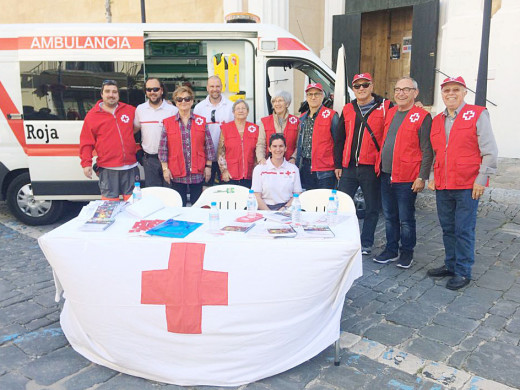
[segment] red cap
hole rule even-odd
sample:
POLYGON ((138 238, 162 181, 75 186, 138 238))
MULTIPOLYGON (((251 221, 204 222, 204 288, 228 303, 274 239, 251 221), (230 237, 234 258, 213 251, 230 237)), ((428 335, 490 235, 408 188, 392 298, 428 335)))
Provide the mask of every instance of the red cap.
POLYGON ((360 73, 362 74, 358 74, 354 75, 352 82, 353 83, 357 81, 358 80, 363 79, 371 82, 372 81, 372 77, 370 73, 360 73))
POLYGON ((465 87, 466 87, 466 84, 464 80, 461 76, 459 76, 455 78, 451 77, 449 77, 443 80, 443 81, 441 84, 441 89, 445 84, 453 82, 460 84, 465 87))
POLYGON ((311 83, 305 88, 305 92, 306 92, 310 89, 315 88, 321 90, 323 92, 324 92, 323 88, 321 84, 322 83, 311 83))

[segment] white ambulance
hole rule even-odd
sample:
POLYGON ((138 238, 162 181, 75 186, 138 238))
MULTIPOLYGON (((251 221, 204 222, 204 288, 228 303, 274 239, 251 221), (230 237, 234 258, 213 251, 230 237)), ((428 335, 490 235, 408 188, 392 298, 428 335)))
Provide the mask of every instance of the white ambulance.
POLYGON ((61 216, 68 201, 81 201, 99 198, 98 180, 89 180, 83 174, 78 156, 80 132, 84 116, 100 97, 101 83, 110 78, 119 82, 121 101, 137 105, 144 101, 143 82, 146 77, 154 76, 163 80, 170 92, 183 83, 190 83, 196 93, 196 102, 205 98, 207 76, 218 73, 225 84, 224 95, 232 99, 245 98, 251 108, 249 120, 256 122, 271 112, 270 97, 274 91, 283 90, 294 91, 292 112, 297 113, 300 104, 304 99, 303 87, 308 81, 321 83, 327 94, 333 94, 335 74, 308 47, 288 32, 276 26, 250 23, 225 24, 108 24, 0 25, 0 157, 0 200, 6 200, 11 212, 24 223, 34 225, 53 223, 61 216))

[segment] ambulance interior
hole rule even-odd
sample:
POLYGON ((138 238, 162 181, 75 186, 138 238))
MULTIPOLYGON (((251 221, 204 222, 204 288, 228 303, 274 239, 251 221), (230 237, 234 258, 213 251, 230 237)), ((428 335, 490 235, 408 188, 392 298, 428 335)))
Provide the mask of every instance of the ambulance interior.
POLYGON ((155 39, 145 41, 145 69, 146 77, 156 77, 162 80, 169 93, 168 98, 171 98, 171 94, 178 86, 185 85, 190 86, 195 94, 195 104, 205 99, 207 95, 206 87, 208 76, 217 75, 221 80, 223 86, 222 94, 233 101, 244 99, 250 106, 249 120, 255 121, 255 112, 254 47, 248 40, 175 40, 155 39))
POLYGON ((302 113, 308 109, 305 96, 305 87, 310 83, 318 83, 322 84, 325 94, 324 104, 328 107, 332 107, 333 101, 332 101, 334 90, 334 80, 324 71, 309 61, 298 58, 270 58, 267 62, 266 70, 267 88, 267 102, 269 113, 272 113, 271 98, 277 91, 284 90, 290 92, 292 96, 292 103, 289 108, 289 112, 296 115, 302 113))

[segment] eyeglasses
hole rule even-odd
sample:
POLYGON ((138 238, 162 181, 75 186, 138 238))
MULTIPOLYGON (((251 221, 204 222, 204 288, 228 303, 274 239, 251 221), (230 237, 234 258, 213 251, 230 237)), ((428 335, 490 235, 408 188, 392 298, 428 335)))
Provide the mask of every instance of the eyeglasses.
POLYGON ((322 92, 317 92, 315 93, 307 93, 306 96, 311 98, 320 97, 322 94, 322 92))
POLYGON ((211 113, 211 122, 214 123, 216 122, 216 110, 212 110, 211 113))
POLYGON ((190 102, 194 99, 190 96, 186 97, 183 97, 185 98, 179 97, 178 97, 174 100, 178 103, 180 103, 184 101, 185 102, 190 102))
POLYGON ((402 88, 397 87, 393 89, 395 94, 399 94, 401 92, 405 92, 403 93, 408 94, 412 91, 417 89, 415 88, 406 87, 402 88))
POLYGON ((162 88, 158 87, 155 87, 151 88, 146 88, 146 92, 157 92, 162 88))
POLYGON ((365 83, 355 84, 354 83, 353 88, 357 90, 361 88, 362 86, 365 90, 366 89, 372 84, 368 82, 365 83))

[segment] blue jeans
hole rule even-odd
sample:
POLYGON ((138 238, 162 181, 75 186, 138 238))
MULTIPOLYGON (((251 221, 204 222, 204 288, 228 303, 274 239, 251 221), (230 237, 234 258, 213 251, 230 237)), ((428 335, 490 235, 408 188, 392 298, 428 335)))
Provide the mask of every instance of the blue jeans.
POLYGON ((358 187, 361 187, 364 196, 366 208, 361 235, 361 245, 368 248, 373 246, 374 242, 374 235, 379 217, 379 212, 381 208, 381 198, 380 179, 375 175, 374 165, 362 165, 356 166, 351 164, 349 168, 343 168, 341 177, 338 189, 348 194, 353 199, 358 187))
POLYGON ((317 189, 331 189, 335 188, 336 179, 333 171, 319 172, 311 172, 311 159, 302 159, 300 170, 300 175, 301 183, 302 187, 306 190, 317 189))
POLYGON ((416 244, 416 234, 415 203, 417 194, 411 190, 413 182, 399 183, 391 183, 391 175, 387 173, 381 173, 381 191, 383 212, 385 219, 386 241, 386 249, 391 252, 397 254, 399 251, 412 253, 416 244), (399 249, 399 240, 402 246, 399 249))
POLYGON ((443 233, 443 240, 445 248, 445 261, 446 267, 457 275, 471 279, 471 269, 474 262, 475 231, 478 201, 471 198, 472 192, 471 188, 462 190, 437 190, 436 195, 437 211, 440 223, 443 233))

